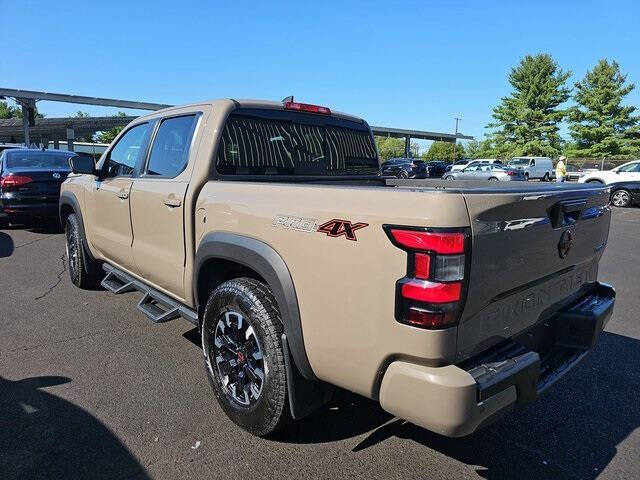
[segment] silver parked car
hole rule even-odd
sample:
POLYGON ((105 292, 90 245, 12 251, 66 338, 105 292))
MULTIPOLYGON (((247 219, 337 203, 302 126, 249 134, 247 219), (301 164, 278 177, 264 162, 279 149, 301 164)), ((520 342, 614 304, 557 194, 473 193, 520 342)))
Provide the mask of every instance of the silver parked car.
POLYGON ((472 165, 461 170, 448 172, 442 177, 446 180, 477 180, 500 181, 526 181, 523 171, 500 164, 484 162, 478 165, 472 165))

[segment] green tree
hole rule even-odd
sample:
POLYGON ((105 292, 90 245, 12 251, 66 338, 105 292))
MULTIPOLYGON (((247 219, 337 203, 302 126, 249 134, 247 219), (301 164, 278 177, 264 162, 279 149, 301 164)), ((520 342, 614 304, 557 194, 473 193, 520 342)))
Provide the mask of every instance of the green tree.
MULTIPOLYGON (((17 118, 22 118, 22 107, 18 105, 14 106, 5 101, 0 101, 0 119, 17 118)), ((37 108, 35 108, 35 118, 44 118, 44 114, 38 112, 37 108)))
POLYGON ((478 140, 472 140, 468 142, 467 142, 465 147, 465 151, 466 155, 470 158, 482 158, 478 155, 481 150, 481 142, 478 140))
MULTIPOLYGON (((18 117, 18 112, 20 108, 10 105, 5 101, 0 101, 0 119, 6 119, 11 118, 18 117)), ((21 110, 20 112, 20 118, 21 116, 21 110)))
MULTIPOLYGON (((73 117, 76 118, 89 118, 90 114, 88 112, 80 111, 79 109, 73 117)), ((84 136, 78 137, 78 141, 83 142, 93 142, 94 140, 94 136, 96 135, 90 135, 88 136, 84 136)))
POLYGON ((465 153, 467 158, 477 159, 482 158, 506 158, 506 155, 499 156, 496 148, 491 138, 486 138, 482 140, 474 140, 467 143, 465 147, 465 153))
MULTIPOLYGON (((124 126, 117 126, 105 131, 97 132, 93 139, 99 143, 111 143, 115 138, 124 128, 124 126)), ((120 111, 114 116, 121 117, 125 117, 128 115, 125 113, 120 111)))
POLYGON ((527 55, 521 60, 520 64, 512 69, 509 75, 509 82, 513 88, 510 95, 501 99, 501 104, 494 108, 492 116, 495 120, 486 126, 494 131, 489 135, 495 146, 495 155, 502 157, 521 155, 535 155, 556 156, 562 149, 562 140, 558 133, 560 123, 567 114, 567 110, 559 107, 569 99, 570 91, 565 84, 571 73, 563 71, 549 54, 538 54, 533 56, 527 55))
MULTIPOLYGON (((454 143, 435 141, 429 147, 428 151, 423 154, 422 157, 427 160, 439 160, 451 162, 453 158, 454 143)), ((461 144, 456 144, 455 159, 458 160, 465 157, 465 147, 461 144)))
POLYGON ((617 62, 601 59, 593 69, 587 72, 584 78, 575 84, 574 99, 577 105, 571 110, 569 118, 569 129, 576 146, 571 150, 571 154, 576 156, 602 158, 628 156, 640 153, 639 117, 632 115, 637 107, 622 105, 623 99, 634 89, 635 84, 626 82, 626 75, 621 73, 617 62))
MULTIPOLYGON (((400 138, 376 136, 375 139, 380 158, 383 162, 391 158, 401 158, 405 156, 405 138, 400 138)), ((418 147, 417 143, 411 142, 410 147, 411 154, 414 158, 418 156, 418 147)))

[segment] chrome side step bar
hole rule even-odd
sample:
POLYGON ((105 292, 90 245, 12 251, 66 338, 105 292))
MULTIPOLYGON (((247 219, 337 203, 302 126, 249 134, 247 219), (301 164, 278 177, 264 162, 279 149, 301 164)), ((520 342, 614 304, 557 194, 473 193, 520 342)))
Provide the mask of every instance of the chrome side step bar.
POLYGON ((142 298, 138 303, 137 308, 155 323, 163 323, 181 317, 193 324, 197 326, 199 325, 197 313, 192 309, 137 279, 107 263, 103 263, 103 269, 107 274, 101 283, 104 288, 116 294, 120 294, 137 290, 144 294, 142 298))

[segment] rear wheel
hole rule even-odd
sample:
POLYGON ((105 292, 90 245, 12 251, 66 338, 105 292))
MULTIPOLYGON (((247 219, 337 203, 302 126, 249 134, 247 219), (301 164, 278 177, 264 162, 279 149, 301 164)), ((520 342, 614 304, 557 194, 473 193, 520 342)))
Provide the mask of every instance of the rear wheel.
POLYGON ((409 178, 409 176, 407 172, 403 170, 402 170, 397 174, 397 178, 401 179, 405 179, 409 178))
POLYGON ((593 180, 589 180, 585 183, 596 184, 603 184, 603 182, 597 179, 591 179, 593 180))
POLYGON ((98 263, 90 258, 84 247, 84 239, 80 227, 79 222, 75 214, 71 214, 67 219, 65 225, 67 265, 71 281, 76 286, 83 289, 91 289, 97 286, 100 278, 99 273, 100 269, 98 263))
POLYGON ((444 176, 444 180, 452 181, 455 180, 455 177, 450 175, 445 177, 444 176))
POLYGON ((613 192, 611 196, 611 202, 614 206, 619 207, 628 207, 631 203, 631 195, 629 191, 624 189, 620 189, 613 192))
POLYGON ((487 180, 492 181, 499 181, 498 178, 494 177, 491 177, 487 180))
POLYGON ((290 420, 282 336, 283 328, 277 304, 270 288, 262 282, 249 278, 237 278, 221 284, 211 293, 204 312, 202 327, 202 346, 208 378, 220 406, 232 421, 254 435, 265 436, 281 428, 290 420))

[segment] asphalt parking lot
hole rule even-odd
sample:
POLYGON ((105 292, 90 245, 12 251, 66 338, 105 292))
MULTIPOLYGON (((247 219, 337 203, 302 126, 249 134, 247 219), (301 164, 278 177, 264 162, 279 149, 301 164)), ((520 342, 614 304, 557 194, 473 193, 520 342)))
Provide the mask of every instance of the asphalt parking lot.
POLYGON ((375 403, 344 392, 321 410, 269 440, 255 438, 234 426, 224 415, 211 395, 194 329, 182 319, 156 326, 135 309, 140 293, 116 296, 104 291, 80 291, 71 285, 63 262, 64 235, 48 230, 13 228, 0 231, 0 479, 138 478, 400 478, 532 478, 607 479, 640 478, 640 323, 640 256, 638 240, 640 232, 640 209, 614 210, 609 245, 601 264, 600 279, 613 284, 619 292, 615 313, 593 354, 535 404, 465 439, 446 439, 385 414, 375 403))

